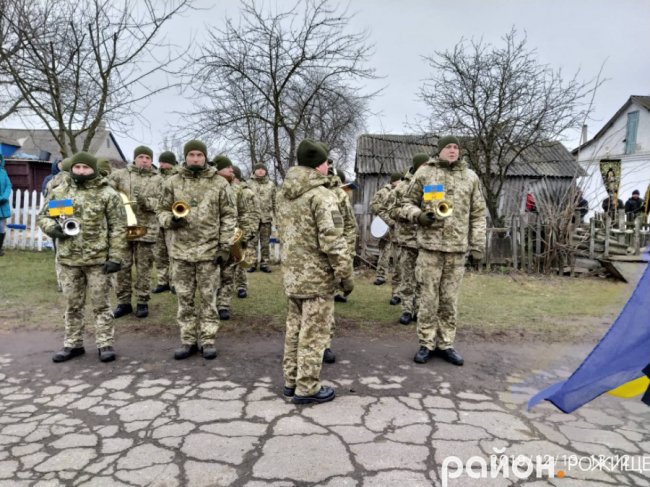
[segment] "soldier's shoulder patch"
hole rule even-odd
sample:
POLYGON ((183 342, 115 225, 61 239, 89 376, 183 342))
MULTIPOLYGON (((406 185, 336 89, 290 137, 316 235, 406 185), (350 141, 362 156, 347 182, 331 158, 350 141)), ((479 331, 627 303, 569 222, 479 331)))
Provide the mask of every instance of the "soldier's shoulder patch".
POLYGON ((339 211, 336 210, 332 210, 331 213, 332 219, 335 226, 336 228, 341 227, 341 229, 344 225, 343 219, 339 211))

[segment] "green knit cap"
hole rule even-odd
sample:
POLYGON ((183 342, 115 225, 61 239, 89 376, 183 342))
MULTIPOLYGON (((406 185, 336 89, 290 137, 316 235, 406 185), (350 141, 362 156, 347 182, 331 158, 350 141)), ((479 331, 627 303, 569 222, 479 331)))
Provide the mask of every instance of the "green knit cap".
POLYGON ((395 172, 391 174, 390 181, 392 183, 401 180, 403 176, 403 174, 399 172, 395 172))
POLYGON ((203 153, 207 162, 208 158, 207 153, 207 148, 205 144, 198 140, 194 139, 187 142, 184 146, 184 157, 187 158, 187 154, 191 151, 195 150, 203 153))
POLYGON ((66 172, 70 172, 71 169, 72 159, 70 156, 62 161, 62 170, 66 172))
POLYGON ((321 143, 310 139, 303 139, 300 143, 297 149, 297 159, 299 165, 308 167, 315 168, 327 161, 327 152, 321 143))
POLYGON ((342 183, 345 183, 346 181, 346 176, 344 172, 342 170, 338 169, 336 171, 337 176, 338 176, 342 183))
POLYGON ((233 166, 232 162, 227 156, 223 155, 217 155, 212 161, 212 165, 216 167, 218 171, 229 167, 233 166))
POLYGON ((413 170, 417 170, 421 165, 429 160, 429 156, 427 154, 423 153, 418 153, 414 155, 412 160, 413 164, 413 170))
POLYGON ((99 172, 102 176, 106 176, 111 174, 112 170, 112 166, 109 160, 105 158, 98 158, 97 161, 99 172))
MULTIPOLYGON (((328 144, 327 144, 324 142, 318 141, 320 142, 316 142, 325 150, 325 152, 329 155, 330 150, 328 144)), ((330 160, 329 158, 328 161, 330 160)))
POLYGON ((143 145, 136 147, 134 150, 134 160, 138 155, 145 154, 152 158, 153 160, 153 151, 149 147, 143 145))
POLYGON ((241 169, 237 166, 233 166, 233 171, 235 176, 238 180, 242 180, 242 174, 241 169))
POLYGON ((258 163, 254 165, 253 168, 254 171, 258 169, 264 169, 267 173, 268 175, 268 170, 266 165, 262 163, 258 163))
POLYGON ((442 149, 443 149, 449 144, 453 143, 460 147, 459 139, 456 136, 450 135, 439 138, 437 145, 437 149, 438 155, 442 149))
POLYGON ((71 158, 70 169, 77 164, 84 164, 92 168, 95 174, 98 175, 98 161, 94 156, 87 152, 82 152, 77 153, 71 158))
POLYGON ((177 162, 176 157, 174 153, 170 151, 163 151, 159 156, 159 162, 162 162, 167 163, 173 165, 177 165, 177 162))

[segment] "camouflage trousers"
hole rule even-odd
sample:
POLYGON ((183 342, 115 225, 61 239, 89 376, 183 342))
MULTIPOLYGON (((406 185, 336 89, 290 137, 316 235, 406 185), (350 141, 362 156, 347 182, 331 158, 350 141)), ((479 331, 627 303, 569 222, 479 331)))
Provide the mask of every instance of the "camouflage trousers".
MULTIPOLYGON (((334 312, 332 312, 330 322, 329 330, 329 335, 325 348, 331 348, 332 343, 332 339, 333 339, 336 327, 336 320, 334 312)), ((342 290, 341 293, 342 295, 342 290)))
POLYGON ((62 292, 61 273, 61 265, 59 261, 57 249, 57 239, 53 239, 53 243, 55 254, 55 271, 57 283, 58 290, 62 292))
POLYGON ((234 278, 235 286, 237 290, 247 290, 248 281, 246 269, 242 266, 239 265, 235 267, 235 274, 234 278))
POLYGON ((155 245, 154 251, 154 255, 157 273, 157 285, 170 285, 170 262, 168 253, 169 241, 170 237, 169 232, 167 232, 162 228, 160 228, 155 245))
POLYGON ((296 388, 295 395, 306 396, 314 394, 320 390, 320 375, 322 364, 323 354, 330 335, 330 324, 333 319, 334 303, 332 297, 317 297, 308 299, 288 298, 288 307, 286 325, 283 366, 285 386, 296 388))
POLYGON ((220 278, 218 283, 217 296, 217 310, 226 309, 230 309, 231 302, 234 291, 235 279, 235 275, 236 269, 240 266, 233 264, 222 266, 220 266, 220 278))
POLYGON ((177 322, 179 326, 182 343, 192 345, 200 341, 203 345, 214 344, 215 338, 220 325, 216 304, 216 286, 219 280, 219 266, 214 265, 211 261, 199 262, 189 262, 172 258, 172 268, 173 282, 176 292, 176 296, 178 301, 177 322), (195 306, 195 295, 198 291, 200 298, 200 305, 195 306))
POLYGON ((69 266, 60 264, 60 279, 66 301, 65 320, 65 331, 64 346, 73 348, 83 346, 84 320, 84 310, 87 293, 95 320, 95 328, 96 344, 98 348, 113 345, 114 333, 113 317, 110 308, 109 296, 108 277, 102 273, 102 266, 98 265, 90 266, 69 266))
POLYGON ((151 270, 154 260, 154 243, 146 242, 132 241, 127 243, 128 247, 123 257, 122 270, 115 274, 114 281, 118 304, 131 304, 132 288, 132 276, 131 269, 134 264, 136 272, 135 291, 137 303, 147 303, 150 298, 151 270))
POLYGON ((380 252, 377 265, 376 277, 385 279, 388 273, 392 272, 392 283, 394 287, 397 283, 398 273, 395 268, 396 259, 395 252, 397 245, 386 239, 382 239, 379 244, 380 252))
MULTIPOLYGON (((259 262, 261 266, 269 265, 270 261, 270 239, 272 232, 272 225, 271 221, 266 223, 260 223, 258 232, 255 234, 255 238, 249 243, 254 249, 258 249, 258 241, 259 243, 259 251, 260 255, 259 262)), ((252 263, 252 267, 256 267, 258 263, 258 257, 256 252, 255 257, 256 260, 252 263)))
POLYGON ((401 298, 402 313, 409 313, 415 317, 417 314, 417 305, 419 297, 419 287, 415 275, 416 263, 418 255, 418 249, 404 246, 400 246, 399 249, 396 267, 399 273, 399 284, 395 289, 393 294, 401 298))
POLYGON ((452 347, 455 338, 457 323, 457 302, 461 284, 465 270, 465 254, 441 252, 419 249, 415 272, 417 283, 420 287, 420 297, 418 313, 417 330, 420 345, 432 350, 436 348, 445 349, 452 347))

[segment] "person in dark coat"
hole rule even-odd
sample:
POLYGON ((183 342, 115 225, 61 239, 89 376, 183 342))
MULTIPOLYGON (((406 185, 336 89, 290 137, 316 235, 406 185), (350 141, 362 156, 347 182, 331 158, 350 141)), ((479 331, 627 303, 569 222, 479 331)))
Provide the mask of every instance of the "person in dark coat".
POLYGON ((635 189, 632 193, 632 196, 626 201, 624 209, 625 209, 625 212, 629 219, 634 220, 638 214, 643 211, 644 201, 640 196, 640 191, 635 189))
POLYGON ((603 211, 609 214, 610 218, 614 219, 618 210, 624 208, 624 205, 621 199, 617 199, 617 204, 615 205, 610 203, 611 197, 609 196, 602 201, 602 207, 603 211))
POLYGON ((43 181, 41 189, 42 196, 47 196, 47 185, 62 169, 62 160, 61 160, 54 163, 52 163, 51 172, 43 181))

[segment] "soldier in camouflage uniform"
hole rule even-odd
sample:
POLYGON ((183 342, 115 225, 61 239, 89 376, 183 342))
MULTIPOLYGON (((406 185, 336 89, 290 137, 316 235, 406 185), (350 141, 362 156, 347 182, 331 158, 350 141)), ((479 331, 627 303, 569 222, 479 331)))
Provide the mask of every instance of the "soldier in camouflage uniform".
MULTIPOLYGON (((69 184, 70 178, 70 168, 71 158, 65 158, 61 163, 61 171, 57 173, 54 177, 49 180, 45 188, 44 195, 46 198, 51 194, 52 190, 60 186, 69 184)), ((61 269, 58 257, 57 246, 57 239, 52 239, 55 255, 55 271, 57 283, 57 288, 58 292, 62 292, 63 289, 60 276, 61 276, 61 269)))
MULTIPOLYGON (((272 231, 273 218, 276 212, 276 185, 269 179, 267 167, 263 164, 255 164, 253 176, 249 182, 249 186, 258 199, 261 214, 261 218, 258 232, 256 233, 255 240, 251 242, 254 249, 257 249, 258 241, 260 246, 260 270, 264 272, 272 272, 269 266, 270 260, 270 239, 272 231)), ((247 272, 254 272, 257 267, 257 253, 256 259, 247 272)))
POLYGON ((158 202, 162 180, 152 163, 153 153, 151 149, 145 146, 139 146, 134 151, 134 163, 128 167, 112 172, 108 179, 109 183, 118 191, 127 195, 137 219, 138 225, 147 227, 147 232, 144 236, 128 241, 128 250, 125 256, 122 269, 115 277, 115 287, 118 304, 113 312, 115 319, 129 314, 133 311, 131 300, 132 294, 132 286, 131 267, 135 264, 136 272, 135 293, 137 298, 136 317, 143 318, 148 316, 148 303, 150 296, 151 269, 154 261, 154 248, 158 233, 159 227, 156 217, 156 207, 158 202))
POLYGON ((288 301, 283 367, 285 383, 284 395, 292 398, 295 404, 319 403, 332 400, 335 395, 333 388, 320 385, 320 375, 323 355, 329 336, 329 329, 334 308, 334 294, 340 286, 347 295, 353 290, 352 263, 343 231, 343 220, 339 211, 335 195, 327 188, 329 181, 327 174, 327 151, 317 142, 305 138, 299 145, 297 151, 298 166, 291 167, 278 194, 278 227, 282 244, 282 261, 283 282, 288 301))
POLYGON ((101 362, 116 360, 113 346, 114 334, 113 319, 111 315, 106 274, 117 272, 120 268, 126 248, 126 215, 119 195, 99 176, 97 160, 88 153, 80 152, 71 159, 71 179, 69 183, 60 185, 52 189, 49 200, 44 204, 38 216, 38 225, 47 235, 58 240, 58 256, 61 267, 61 280, 66 301, 64 347, 52 356, 53 362, 62 362, 85 353, 83 342, 84 321, 83 314, 86 297, 88 293, 95 320, 96 343, 101 362), (80 223, 80 232, 73 237, 64 233, 58 218, 49 215, 49 201, 72 199, 74 211, 72 217, 80 223))
POLYGON ((399 284, 393 294, 401 298, 402 312, 399 322, 404 325, 408 325, 417 316, 417 304, 419 296, 419 290, 416 285, 415 268, 418 252, 416 235, 417 231, 417 225, 410 222, 402 217, 401 213, 403 196, 413 176, 419 167, 430 158, 427 154, 416 154, 413 158, 413 165, 405 174, 403 179, 391 193, 387 202, 390 217, 395 221, 394 236, 394 241, 399 247, 396 269, 400 274, 399 284))
MULTIPOLYGON (((170 290, 170 264, 168 250, 169 242, 169 238, 164 228, 160 227, 158 233, 154 251, 157 273, 157 284, 155 288, 150 291, 153 293, 161 293, 170 290)), ((170 151, 163 151, 159 156, 159 169, 160 175, 163 181, 176 174, 177 159, 174 153, 170 151)))
MULTIPOLYGON (((394 226, 394 222, 390 217, 386 204, 390 193, 401 179, 402 173, 393 173, 390 178, 390 182, 377 191, 370 202, 370 206, 373 213, 378 216, 388 225, 390 229, 388 234, 380 240, 379 244, 380 252, 377 264, 377 269, 375 285, 383 285, 386 281, 386 274, 393 268, 394 270, 395 258, 394 247, 392 243, 392 229, 394 226)), ((393 272, 393 285, 396 285, 397 272, 393 272)), ((390 304, 400 304, 398 300, 392 299, 390 304)))
POLYGON ((435 354, 455 365, 462 365, 465 361, 453 348, 457 323, 457 300, 464 272, 465 259, 468 250, 474 260, 481 260, 485 250, 486 228, 485 202, 481 193, 479 179, 464 160, 459 161, 459 141, 455 136, 441 137, 438 143, 439 157, 423 164, 412 179, 404 195, 402 213, 410 222, 418 224, 417 239, 419 252, 416 264, 416 278, 421 292, 418 314, 417 330, 420 347, 413 360, 418 363, 425 363, 435 354), (436 203, 445 200, 453 205, 453 215, 443 219, 436 218, 433 209, 436 203))
MULTIPOLYGON (((252 254, 251 242, 254 240, 255 234, 259 227, 259 222, 261 217, 257 198, 242 176, 241 170, 236 166, 234 166, 234 177, 232 185, 235 195, 237 204, 238 226, 243 232, 241 242, 243 251, 248 255, 252 254)), ((242 299, 247 297, 247 274, 243 265, 236 265, 234 268, 234 285, 237 290, 237 296, 242 299)))
POLYGON ((179 326, 182 346, 175 351, 175 360, 185 359, 198 351, 198 341, 201 345, 204 359, 214 359, 217 355, 215 340, 220 323, 216 307, 216 285, 219 279, 219 266, 229 259, 237 218, 234 197, 227 181, 218 175, 216 169, 207 165, 207 149, 204 143, 192 139, 184 145, 185 165, 179 169, 178 173, 164 182, 158 209, 158 219, 161 226, 170 232, 169 254, 171 259, 173 282, 178 302, 177 321, 179 326), (178 218, 171 211, 173 203, 179 201, 185 202, 191 207, 187 216, 178 218), (197 290, 200 295, 200 304, 194 300, 197 290))

